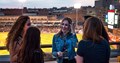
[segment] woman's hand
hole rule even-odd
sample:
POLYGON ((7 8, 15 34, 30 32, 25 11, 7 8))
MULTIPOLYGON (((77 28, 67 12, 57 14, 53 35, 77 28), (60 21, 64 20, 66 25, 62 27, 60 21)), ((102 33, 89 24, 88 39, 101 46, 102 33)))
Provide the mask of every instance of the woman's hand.
POLYGON ((63 52, 59 51, 60 52, 57 52, 58 57, 62 57, 63 56, 63 52))

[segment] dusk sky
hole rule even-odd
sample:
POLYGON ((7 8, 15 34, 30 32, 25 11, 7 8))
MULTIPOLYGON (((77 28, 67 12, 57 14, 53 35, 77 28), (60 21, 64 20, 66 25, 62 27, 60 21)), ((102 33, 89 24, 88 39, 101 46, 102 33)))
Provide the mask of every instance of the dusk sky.
POLYGON ((21 3, 17 0, 0 0, 0 8, 22 8, 24 5, 24 7, 35 8, 33 7, 38 8, 46 8, 59 7, 57 8, 65 6, 68 7, 74 6, 75 3, 81 3, 82 6, 94 6, 94 0, 28 0, 24 3, 23 4, 21 3))

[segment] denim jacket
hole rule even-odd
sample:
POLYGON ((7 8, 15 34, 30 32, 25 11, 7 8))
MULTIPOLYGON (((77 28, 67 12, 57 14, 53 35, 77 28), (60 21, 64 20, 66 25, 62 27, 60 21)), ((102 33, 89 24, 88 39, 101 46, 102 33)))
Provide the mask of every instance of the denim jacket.
POLYGON ((52 52, 53 56, 57 58, 57 62, 60 63, 62 63, 62 59, 64 58, 58 58, 57 53, 57 52, 61 51, 62 53, 65 46, 66 48, 67 52, 66 56, 67 54, 68 60, 74 59, 75 55, 76 55, 75 48, 77 44, 78 40, 76 36, 76 34, 69 33, 71 34, 67 35, 64 39, 59 36, 55 35, 54 34, 53 39, 52 43, 53 41, 52 46, 52 52), (67 45, 65 45, 65 44, 66 44, 67 45))

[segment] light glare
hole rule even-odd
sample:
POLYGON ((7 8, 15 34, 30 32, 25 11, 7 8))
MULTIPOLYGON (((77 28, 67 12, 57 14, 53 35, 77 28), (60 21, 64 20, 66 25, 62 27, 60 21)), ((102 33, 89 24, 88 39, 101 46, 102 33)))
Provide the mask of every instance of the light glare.
POLYGON ((74 3, 74 8, 78 9, 81 8, 81 4, 80 3, 76 3, 75 5, 74 3))
POLYGON ((19 2, 24 3, 27 1, 25 0, 18 0, 19 2))

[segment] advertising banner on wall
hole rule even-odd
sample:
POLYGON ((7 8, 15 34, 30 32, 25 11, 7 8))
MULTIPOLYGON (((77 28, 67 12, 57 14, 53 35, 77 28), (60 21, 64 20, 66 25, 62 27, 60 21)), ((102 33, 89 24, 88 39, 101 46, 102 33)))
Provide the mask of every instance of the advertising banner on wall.
POLYGON ((115 10, 108 10, 108 28, 113 29, 113 28, 115 21, 115 10))

